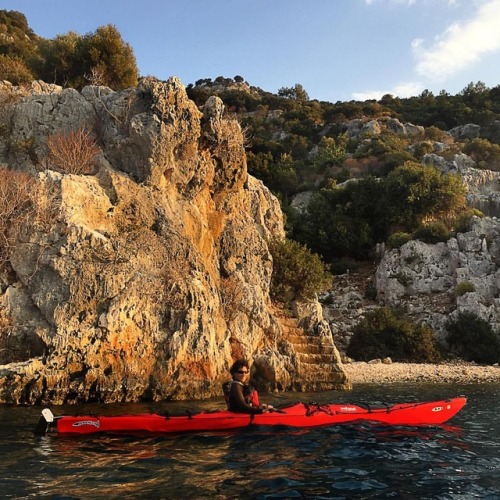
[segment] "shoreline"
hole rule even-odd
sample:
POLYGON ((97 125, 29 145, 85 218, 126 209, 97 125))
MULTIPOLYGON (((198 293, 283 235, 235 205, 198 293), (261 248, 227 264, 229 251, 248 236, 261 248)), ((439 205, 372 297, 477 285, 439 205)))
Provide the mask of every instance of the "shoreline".
POLYGON ((354 361, 342 365, 351 383, 356 384, 365 383, 369 384, 410 382, 415 383, 458 383, 462 384, 473 383, 500 383, 500 366, 485 365, 463 362, 458 363, 428 364, 395 362, 388 364, 380 362, 358 362, 354 361))

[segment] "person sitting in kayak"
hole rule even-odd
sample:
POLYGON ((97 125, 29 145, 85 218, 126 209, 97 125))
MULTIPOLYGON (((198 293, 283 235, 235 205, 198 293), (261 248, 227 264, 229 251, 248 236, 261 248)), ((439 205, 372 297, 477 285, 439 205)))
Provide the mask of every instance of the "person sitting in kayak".
POLYGON ((256 390, 250 385, 246 381, 249 375, 249 363, 245 360, 241 359, 235 361, 231 367, 230 372, 232 376, 232 380, 223 384, 224 396, 229 410, 234 412, 254 414, 260 414, 268 411, 272 409, 271 405, 259 404, 258 394, 256 390))

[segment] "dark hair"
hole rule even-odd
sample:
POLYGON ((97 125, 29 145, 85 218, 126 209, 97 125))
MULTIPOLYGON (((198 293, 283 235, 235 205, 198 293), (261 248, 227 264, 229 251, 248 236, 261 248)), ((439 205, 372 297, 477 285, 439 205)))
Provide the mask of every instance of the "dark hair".
POLYGON ((249 370, 249 365, 247 360, 243 359, 237 359, 232 365, 229 371, 230 371, 231 375, 245 367, 249 370))

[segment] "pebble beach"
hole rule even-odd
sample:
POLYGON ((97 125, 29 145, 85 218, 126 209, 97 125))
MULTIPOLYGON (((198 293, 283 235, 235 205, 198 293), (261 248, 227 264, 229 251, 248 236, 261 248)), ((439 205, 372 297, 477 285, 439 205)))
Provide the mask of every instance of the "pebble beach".
POLYGON ((352 384, 369 383, 380 384, 407 382, 418 383, 457 383, 461 384, 476 383, 500 383, 500 365, 486 366, 463 362, 457 363, 435 364, 401 363, 396 362, 388 364, 369 362, 350 362, 342 365, 352 384))

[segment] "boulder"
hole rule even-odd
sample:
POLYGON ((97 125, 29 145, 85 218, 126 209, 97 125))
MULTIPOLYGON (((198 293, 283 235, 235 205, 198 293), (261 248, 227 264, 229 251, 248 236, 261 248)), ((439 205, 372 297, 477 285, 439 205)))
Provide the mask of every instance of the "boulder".
POLYGON ((480 137, 481 127, 475 124, 469 123, 470 124, 461 125, 452 129, 448 131, 450 135, 452 135, 454 139, 459 140, 468 139, 472 139, 480 137))

